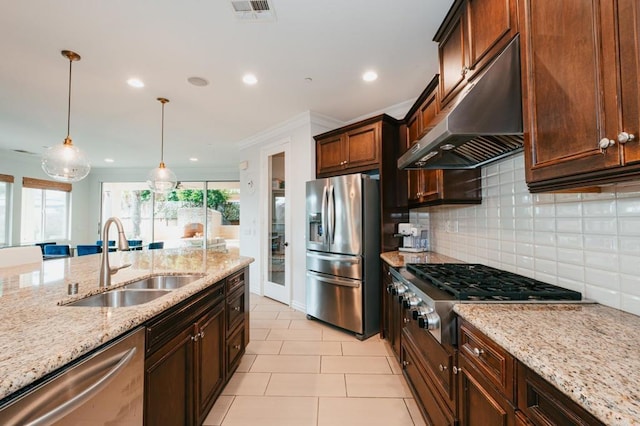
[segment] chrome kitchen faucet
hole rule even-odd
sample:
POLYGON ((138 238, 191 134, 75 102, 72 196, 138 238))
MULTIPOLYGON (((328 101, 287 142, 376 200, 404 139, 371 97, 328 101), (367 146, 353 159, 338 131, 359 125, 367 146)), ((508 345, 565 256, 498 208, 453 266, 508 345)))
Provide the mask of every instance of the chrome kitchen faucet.
POLYGON ((101 266, 99 280, 99 286, 103 288, 111 286, 111 276, 121 269, 131 266, 131 264, 124 264, 118 267, 110 268, 109 261, 109 248, 107 242, 109 241, 108 236, 108 231, 111 224, 114 222, 118 230, 118 250, 129 250, 128 242, 125 235, 123 226, 120 220, 116 217, 110 217, 105 223, 102 233, 102 239, 103 243, 102 252, 101 266))

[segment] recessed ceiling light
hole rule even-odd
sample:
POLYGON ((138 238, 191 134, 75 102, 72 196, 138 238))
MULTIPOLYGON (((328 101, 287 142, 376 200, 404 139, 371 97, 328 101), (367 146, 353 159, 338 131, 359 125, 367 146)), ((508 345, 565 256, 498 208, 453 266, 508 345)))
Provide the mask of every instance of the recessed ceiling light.
POLYGON ((201 77, 197 77, 193 76, 195 77, 189 77, 187 80, 189 83, 195 86, 202 87, 206 86, 210 83, 205 79, 201 77))
POLYGON ((198 160, 198 158, 194 157, 192 157, 188 159, 192 162, 197 162, 198 160))
POLYGON ((108 163, 113 163, 114 161, 114 159, 110 158, 105 158, 104 161, 108 163))
POLYGON ((144 87, 144 82, 143 82, 139 79, 135 78, 131 78, 127 80, 127 84, 132 87, 136 88, 140 88, 144 87))
POLYGON ((367 82, 371 82, 376 80, 378 77, 377 73, 373 71, 367 71, 362 75, 362 79, 367 82))
POLYGON ((245 84, 250 85, 254 85, 258 82, 257 77, 253 74, 245 74, 242 79, 245 84))

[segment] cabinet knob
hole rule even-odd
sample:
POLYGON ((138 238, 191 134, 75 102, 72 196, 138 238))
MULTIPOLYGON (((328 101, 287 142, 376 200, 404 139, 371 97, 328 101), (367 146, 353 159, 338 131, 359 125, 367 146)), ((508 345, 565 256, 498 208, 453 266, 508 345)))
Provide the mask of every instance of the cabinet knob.
POLYGON ((466 66, 461 69, 461 75, 464 76, 468 73, 470 69, 468 69, 470 68, 466 66))
POLYGON ((447 368, 447 367, 441 364, 439 364, 439 369, 442 373, 443 372, 448 369, 447 368))
POLYGON ((240 350, 241 346, 242 345, 237 344, 239 345, 234 345, 233 348, 237 350, 240 350))
POLYGON ((410 322, 410 319, 405 317, 404 319, 403 317, 403 321, 405 324, 410 322))
POLYGON ((462 373, 462 368, 459 368, 455 366, 453 368, 453 373, 455 374, 462 373))
POLYGON ((614 145, 615 145, 615 141, 611 139, 609 139, 605 137, 606 138, 603 138, 599 141, 598 146, 600 150, 601 153, 604 154, 608 148, 614 145))
POLYGON ((204 338, 205 334, 204 331, 202 331, 198 334, 200 334, 200 338, 204 338))
POLYGON ((405 361, 402 362, 402 365, 405 367, 411 364, 410 363, 410 362, 405 360, 405 361))
POLYGON ((199 334, 195 334, 194 336, 191 336, 191 340, 193 341, 197 341, 198 339, 199 334))
POLYGON ((473 352, 475 356, 480 357, 483 353, 484 355, 484 350, 476 347, 476 348, 473 349, 473 352))
POLYGON ((240 306, 237 306, 233 308, 234 310, 235 311, 240 312, 241 308, 240 306))
POLYGON ((634 134, 630 134, 626 132, 620 132, 617 137, 618 142, 622 144, 635 140, 635 136, 634 134))

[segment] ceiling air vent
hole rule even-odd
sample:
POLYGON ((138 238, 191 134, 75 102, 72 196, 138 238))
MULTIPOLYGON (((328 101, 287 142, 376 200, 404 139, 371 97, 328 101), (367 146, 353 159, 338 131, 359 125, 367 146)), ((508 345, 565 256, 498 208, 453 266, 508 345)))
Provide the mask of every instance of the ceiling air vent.
POLYGON ((233 8, 236 18, 242 21, 275 21, 276 17, 275 12, 270 2, 266 0, 231 0, 231 4, 233 8))

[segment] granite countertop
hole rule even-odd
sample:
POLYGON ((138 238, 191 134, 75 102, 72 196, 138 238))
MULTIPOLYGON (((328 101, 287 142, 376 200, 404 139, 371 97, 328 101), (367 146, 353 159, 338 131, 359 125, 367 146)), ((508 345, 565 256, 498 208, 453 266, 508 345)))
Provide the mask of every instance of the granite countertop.
POLYGON ((67 302, 101 292, 98 283, 101 256, 97 255, 50 260, 44 262, 0 269, 0 400, 16 391, 139 325, 172 306, 253 262, 254 258, 239 256, 237 249, 224 253, 196 248, 152 250, 110 253, 111 267, 130 262, 132 266, 121 270, 112 276, 112 287, 117 287, 129 282, 159 274, 178 274, 191 273, 202 274, 202 278, 145 304, 123 308, 77 307, 61 306, 67 302), (77 294, 69 296, 69 286, 77 283, 77 294))
POLYGON ((432 252, 422 252, 418 253, 395 251, 390 252, 385 252, 380 255, 381 259, 394 268, 402 267, 407 263, 466 263, 454 258, 432 252))
POLYGON ((454 311, 468 321, 523 363, 548 381, 607 425, 623 425, 640 424, 640 354, 638 340, 640 317, 598 304, 465 304, 455 304, 454 311))

